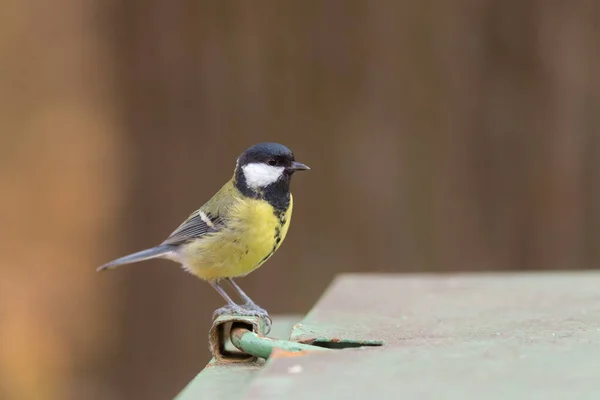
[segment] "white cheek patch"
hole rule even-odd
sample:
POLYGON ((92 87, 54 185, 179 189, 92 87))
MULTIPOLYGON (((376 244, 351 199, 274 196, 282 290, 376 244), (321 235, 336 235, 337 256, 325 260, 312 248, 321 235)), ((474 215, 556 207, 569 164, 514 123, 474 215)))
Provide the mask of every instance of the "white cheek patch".
POLYGON ((243 172, 245 177, 247 186, 254 189, 263 188, 277 181, 282 175, 284 171, 284 167, 272 166, 261 163, 250 163, 242 167, 243 172))

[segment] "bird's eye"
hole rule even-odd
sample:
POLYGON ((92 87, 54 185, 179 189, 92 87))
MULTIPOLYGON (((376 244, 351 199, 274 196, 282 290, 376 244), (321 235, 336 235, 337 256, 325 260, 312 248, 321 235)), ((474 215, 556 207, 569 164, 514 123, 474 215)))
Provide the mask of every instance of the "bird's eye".
POLYGON ((277 161, 274 159, 269 159, 267 163, 269 164, 267 165, 274 166, 277 164, 277 161))

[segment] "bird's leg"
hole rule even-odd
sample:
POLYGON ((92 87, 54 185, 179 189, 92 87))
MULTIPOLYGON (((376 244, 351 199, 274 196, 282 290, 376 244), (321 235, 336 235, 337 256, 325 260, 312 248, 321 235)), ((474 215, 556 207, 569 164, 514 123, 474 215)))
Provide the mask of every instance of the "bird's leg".
POLYGON ((259 317, 261 315, 268 316, 267 311, 263 309, 254 303, 250 298, 230 277, 226 279, 238 294, 245 304, 243 306, 245 309, 258 312, 259 317))
POLYGON ((243 307, 234 302, 219 284, 218 281, 210 282, 211 286, 227 301, 227 305, 216 310, 213 314, 213 319, 219 316, 227 314, 234 314, 244 316, 256 316, 264 319, 266 323, 266 334, 271 331, 272 321, 267 312, 263 309, 257 306, 241 289, 233 280, 227 279, 228 281, 240 296, 245 303, 243 307))
POLYGON ((271 329, 272 321, 267 312, 263 309, 257 306, 232 280, 228 279, 228 280, 246 303, 244 306, 240 306, 233 301, 217 281, 210 282, 211 286, 225 299, 228 304, 214 311, 213 315, 213 319, 219 316, 234 314, 244 316, 256 316, 262 318, 266 321, 267 329, 267 334, 271 329))
POLYGON ((226 278, 226 279, 238 294, 245 304, 242 307, 247 311, 245 312, 262 318, 266 321, 267 325, 267 334, 271 331, 272 321, 266 310, 263 309, 254 303, 246 293, 230 278, 226 278))
POLYGON ((227 305, 220 308, 216 310, 213 314, 213 318, 221 315, 228 314, 237 314, 244 315, 247 311, 242 307, 235 303, 220 285, 217 281, 213 281, 208 283, 227 301, 227 305))

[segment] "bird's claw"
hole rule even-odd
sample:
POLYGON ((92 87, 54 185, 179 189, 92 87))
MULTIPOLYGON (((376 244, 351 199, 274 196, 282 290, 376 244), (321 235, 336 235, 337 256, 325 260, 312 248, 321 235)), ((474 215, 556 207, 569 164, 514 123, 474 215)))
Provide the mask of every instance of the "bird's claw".
POLYGON ((263 316, 267 317, 268 315, 267 311, 260 307, 254 303, 245 303, 245 304, 240 307, 242 307, 246 310, 257 313, 256 314, 256 315, 263 316))
POLYGON ((223 315, 247 315, 245 309, 240 306, 227 305, 220 308, 219 308, 213 312, 213 319, 223 315))
POLYGON ((242 306, 242 307, 250 312, 254 315, 263 318, 267 322, 269 332, 272 324, 272 321, 266 310, 260 307, 254 303, 247 303, 242 306))
POLYGON ((266 310, 263 309, 252 303, 248 303, 243 306, 233 305, 227 305, 220 308, 214 311, 213 315, 213 319, 223 315, 253 316, 261 318, 266 322, 267 328, 267 333, 271 331, 272 321, 266 310))

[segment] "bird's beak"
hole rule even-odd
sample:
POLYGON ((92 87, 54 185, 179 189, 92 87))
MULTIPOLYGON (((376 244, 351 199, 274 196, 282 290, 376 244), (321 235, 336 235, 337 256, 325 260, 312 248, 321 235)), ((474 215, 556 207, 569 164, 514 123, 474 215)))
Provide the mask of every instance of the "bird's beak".
POLYGON ((297 171, 301 171, 310 170, 310 168, 306 165, 299 162, 293 161, 288 169, 289 170, 294 172, 297 171))

